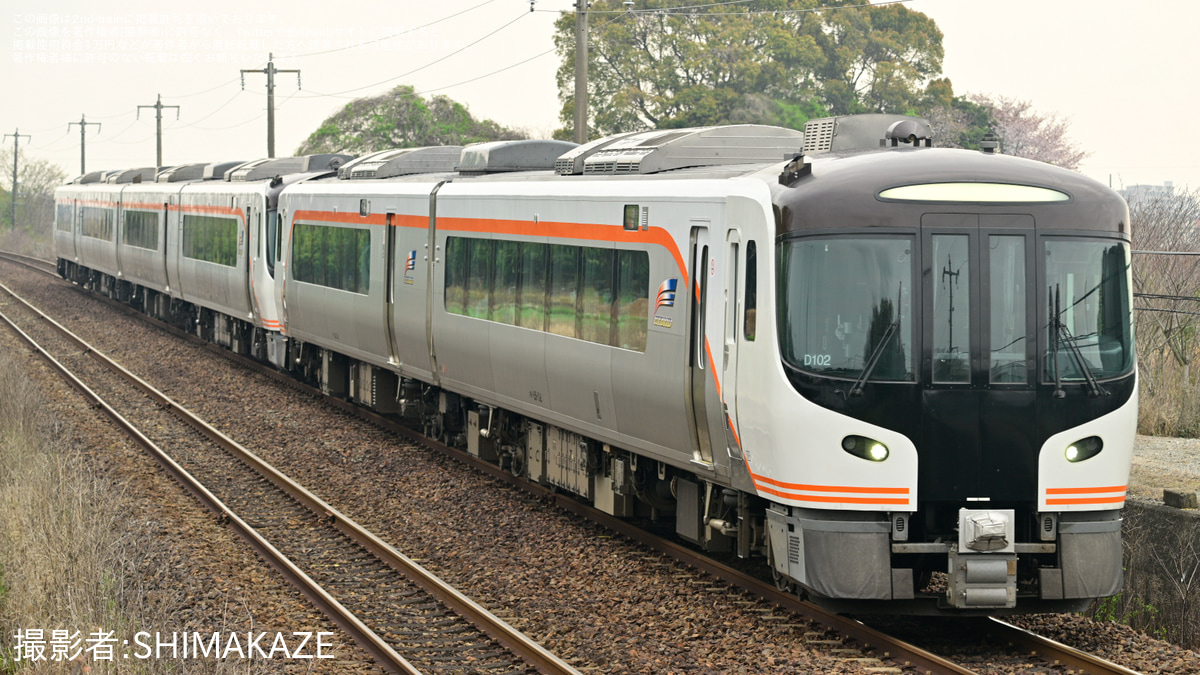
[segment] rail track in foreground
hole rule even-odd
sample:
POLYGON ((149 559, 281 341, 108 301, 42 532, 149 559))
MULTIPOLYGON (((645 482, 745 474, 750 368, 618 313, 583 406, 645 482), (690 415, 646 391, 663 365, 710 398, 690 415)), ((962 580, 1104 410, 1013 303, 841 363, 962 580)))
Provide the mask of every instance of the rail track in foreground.
MULTIPOLYGON (((430 439, 395 421, 340 399, 325 397, 317 390, 259 363, 210 344, 193 335, 162 323, 102 295, 93 293, 89 296, 101 299, 114 308, 205 347, 227 359, 303 392, 322 398, 331 405, 356 415, 392 432, 439 450, 480 471, 618 533, 818 624, 899 667, 922 673, 973 673, 969 669, 847 617, 831 614, 790 594, 779 591, 771 584, 752 577, 692 550, 641 529, 630 523, 595 510, 569 496, 517 478, 502 468, 475 458, 464 452, 430 439)), ((996 619, 987 619, 980 623, 979 629, 988 633, 993 644, 1008 646, 1011 652, 1070 673, 1088 673, 1096 675, 1137 675, 1134 671, 996 619)), ((52 263, 36 259, 14 261, 56 278, 52 263)), ((318 507, 318 513, 332 513, 332 507, 318 507)), ((869 667, 874 658, 862 658, 863 665, 869 667)), ((869 668, 871 672, 887 672, 887 668, 869 668)))
POLYGON ((12 300, 0 313, 0 319, 50 363, 57 371, 206 506, 217 514, 387 671, 412 675, 455 672, 578 674, 575 669, 415 563, 231 439, 107 357, 1 284, 0 289, 12 300), (23 314, 22 327, 10 314, 23 314))

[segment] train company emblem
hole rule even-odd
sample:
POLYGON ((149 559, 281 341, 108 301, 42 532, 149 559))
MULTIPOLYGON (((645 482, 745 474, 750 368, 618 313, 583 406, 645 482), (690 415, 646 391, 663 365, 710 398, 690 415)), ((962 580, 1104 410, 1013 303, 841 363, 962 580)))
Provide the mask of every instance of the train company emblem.
POLYGON ((670 328, 673 324, 673 318, 659 315, 660 309, 674 307, 678 280, 675 278, 671 278, 662 282, 658 289, 655 308, 654 309, 654 325, 665 328, 670 328))
POLYGON ((412 274, 415 270, 416 262, 416 258, 417 250, 411 250, 406 259, 404 278, 404 283, 410 285, 414 284, 415 281, 412 274))

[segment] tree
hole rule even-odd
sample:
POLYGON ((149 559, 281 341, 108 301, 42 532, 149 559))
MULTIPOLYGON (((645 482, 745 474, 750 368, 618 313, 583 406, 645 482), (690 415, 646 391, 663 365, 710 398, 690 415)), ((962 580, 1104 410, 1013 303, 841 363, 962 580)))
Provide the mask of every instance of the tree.
POLYGON ((354 100, 322 123, 297 150, 297 154, 328 153, 364 154, 385 149, 445 145, 463 145, 477 142, 526 138, 523 134, 504 127, 491 120, 476 120, 463 105, 445 96, 436 96, 426 102, 411 86, 401 85, 384 95, 354 100))
MULTIPOLYGON (((48 234, 53 222, 53 191, 65 182, 67 176, 59 167, 44 159, 30 159, 22 149, 19 155, 18 168, 17 227, 26 229, 31 235, 48 234)), ((13 229, 11 204, 12 192, 12 150, 0 151, 0 170, 3 174, 4 191, 0 196, 0 219, 5 229, 13 229)))
MULTIPOLYGON (((639 0, 633 11, 623 11, 622 0, 594 0, 591 4, 589 34, 589 114, 592 137, 640 129, 755 122, 800 127, 810 117, 857 112, 905 112, 916 107, 926 94, 926 80, 941 72, 941 33, 930 19, 899 5, 835 9, 840 5, 856 4, 850 0, 758 0, 748 12, 745 5, 713 5, 686 11, 669 11, 671 0, 639 0)), ((555 43, 562 61, 557 75, 564 126, 555 136, 573 137, 575 14, 565 12, 556 25, 555 43)))
POLYGON ((1030 102, 1001 97, 992 98, 981 93, 969 97, 972 102, 986 109, 993 125, 993 129, 1001 140, 1001 151, 1007 154, 1042 161, 1075 171, 1089 153, 1078 148, 1067 136, 1070 124, 1053 114, 1044 114, 1033 110, 1030 102))

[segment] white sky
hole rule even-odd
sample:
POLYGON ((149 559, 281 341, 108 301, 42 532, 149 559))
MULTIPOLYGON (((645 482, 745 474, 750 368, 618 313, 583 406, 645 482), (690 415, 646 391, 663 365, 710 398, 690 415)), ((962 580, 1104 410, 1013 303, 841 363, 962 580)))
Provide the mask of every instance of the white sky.
MULTIPOLYGON (((79 170, 79 126, 67 127, 84 116, 104 126, 87 128, 87 169, 154 165, 154 111, 136 107, 153 104, 160 93, 164 104, 181 106, 178 121, 172 108, 164 111, 164 164, 254 158, 266 155, 265 74, 247 74, 243 92, 239 69, 264 69, 268 51, 276 55, 276 68, 302 70, 300 91, 294 74, 276 75, 276 155, 289 155, 326 117, 355 97, 381 93, 398 84, 411 84, 421 92, 445 94, 467 105, 473 114, 546 137, 559 125, 551 26, 559 11, 573 7, 573 0, 539 0, 532 14, 527 0, 459 0, 259 3, 221 0, 185 4, 143 0, 10 0, 0 14, 3 36, 0 57, 0 133, 31 134, 20 142, 32 157, 54 161, 72 176, 79 170), (306 55, 397 34, 401 36, 370 45, 318 55, 306 55)), ((1200 67, 1195 27, 1200 26, 1200 4, 1190 0, 912 0, 907 7, 931 16, 944 33, 944 70, 958 94, 973 92, 1029 100, 1039 112, 1054 113, 1071 122, 1069 138, 1091 153, 1082 172, 1116 187, 1142 183, 1200 187, 1200 160, 1191 149, 1200 94, 1192 79, 1200 67)))

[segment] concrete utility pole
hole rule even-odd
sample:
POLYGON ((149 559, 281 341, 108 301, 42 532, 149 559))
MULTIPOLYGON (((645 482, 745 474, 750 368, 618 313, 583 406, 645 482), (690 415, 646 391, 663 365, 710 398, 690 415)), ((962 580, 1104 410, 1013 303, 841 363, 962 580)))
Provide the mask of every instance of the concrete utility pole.
POLYGON ((86 140, 85 135, 87 125, 94 125, 98 127, 98 134, 102 123, 90 122, 92 123, 86 122, 85 115, 81 115, 81 119, 79 123, 74 122, 68 123, 68 133, 70 130, 70 126, 77 124, 81 126, 81 163, 80 176, 86 174, 85 151, 86 140))
POLYGON ((14 139, 13 171, 12 176, 11 211, 11 222, 10 229, 15 229, 17 205, 18 187, 18 169, 19 147, 19 137, 24 137, 31 140, 31 136, 19 134, 19 129, 15 129, 14 134, 5 134, 4 141, 11 135, 14 139))
POLYGON ((301 89, 300 76, 300 70, 286 69, 276 69, 273 62, 273 53, 269 53, 269 59, 266 68, 260 70, 248 69, 242 69, 242 89, 246 88, 244 77, 246 73, 264 73, 267 77, 267 132, 268 158, 275 158, 275 145, 274 141, 275 135, 274 112, 274 74, 279 73, 297 73, 297 87, 301 89))
POLYGON ((161 103, 161 93, 157 98, 156 104, 150 105, 138 105, 138 118, 140 118, 140 110, 143 108, 154 108, 156 111, 157 137, 156 170, 160 170, 163 166, 162 155, 162 128, 161 121, 163 108, 174 108, 177 112, 177 120, 179 117, 179 106, 166 106, 161 103))
POLYGON ((587 143, 588 138, 587 94, 588 62, 588 48, 587 15, 588 0, 576 0, 576 58, 574 104, 574 120, 575 142, 581 144, 587 143))

